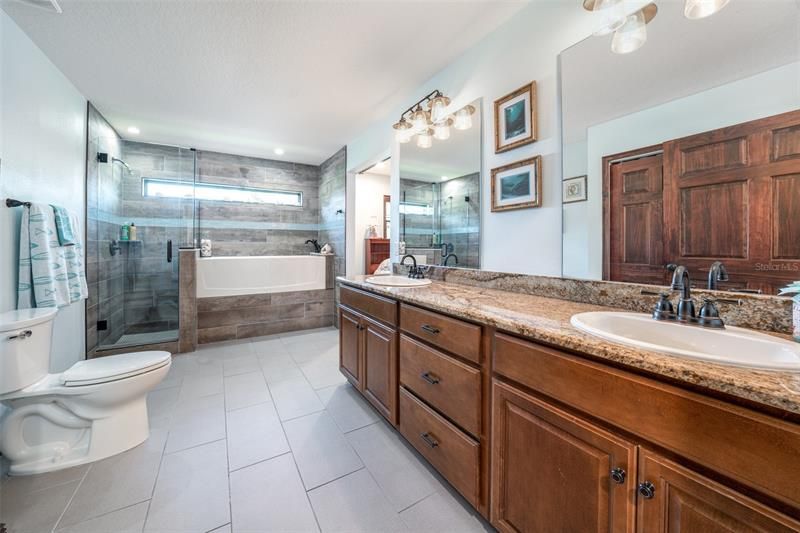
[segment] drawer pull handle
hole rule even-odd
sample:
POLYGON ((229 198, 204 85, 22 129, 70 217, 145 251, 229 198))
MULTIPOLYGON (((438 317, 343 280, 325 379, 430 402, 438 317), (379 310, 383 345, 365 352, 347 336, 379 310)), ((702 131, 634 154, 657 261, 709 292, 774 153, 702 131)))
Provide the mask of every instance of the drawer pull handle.
POLYGON ((626 473, 624 469, 618 467, 611 470, 610 475, 612 480, 617 484, 624 484, 626 477, 626 473))
POLYGON ((420 434, 420 436, 425 443, 432 449, 438 447, 439 443, 434 438, 433 439, 429 433, 425 432, 425 433, 420 434))
POLYGON ((420 377, 425 381, 432 385, 437 385, 440 381, 438 377, 436 377, 429 372, 424 372, 426 373, 422 373, 420 377))
POLYGON ((7 337, 7 340, 24 340, 32 336, 32 331, 30 330, 24 330, 18 334, 7 337))
POLYGON ((433 326, 426 324, 421 326, 421 329, 427 332, 435 335, 436 334, 440 333, 439 329, 433 326))
POLYGON ((644 481, 638 485, 638 491, 641 496, 645 499, 653 499, 655 492, 655 487, 652 483, 648 481, 644 481))

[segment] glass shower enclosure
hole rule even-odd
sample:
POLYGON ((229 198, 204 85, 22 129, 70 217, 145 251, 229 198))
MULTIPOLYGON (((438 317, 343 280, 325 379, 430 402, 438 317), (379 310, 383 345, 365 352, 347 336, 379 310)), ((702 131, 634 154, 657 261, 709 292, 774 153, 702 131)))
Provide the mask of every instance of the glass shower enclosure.
POLYGON ((87 351, 91 355, 127 347, 177 341, 179 332, 179 247, 196 247, 196 215, 194 192, 196 169, 195 151, 191 149, 128 141, 113 137, 99 137, 88 141, 90 167, 87 173, 87 236, 88 248, 87 275, 90 295, 87 307, 87 351))

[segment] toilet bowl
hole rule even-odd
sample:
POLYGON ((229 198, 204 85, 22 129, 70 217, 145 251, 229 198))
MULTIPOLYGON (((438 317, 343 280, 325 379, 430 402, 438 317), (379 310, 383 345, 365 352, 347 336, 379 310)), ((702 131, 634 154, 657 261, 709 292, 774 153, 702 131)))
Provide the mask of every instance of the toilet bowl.
POLYGON ((12 311, 0 314, 0 403, 6 406, 0 420, 0 452, 9 463, 9 474, 14 475, 34 474, 56 470, 103 459, 136 446, 148 438, 149 431, 146 396, 166 375, 171 365, 171 353, 162 351, 150 351, 109 356, 79 362, 62 373, 48 374, 52 332, 52 324, 57 312, 55 307, 12 311))

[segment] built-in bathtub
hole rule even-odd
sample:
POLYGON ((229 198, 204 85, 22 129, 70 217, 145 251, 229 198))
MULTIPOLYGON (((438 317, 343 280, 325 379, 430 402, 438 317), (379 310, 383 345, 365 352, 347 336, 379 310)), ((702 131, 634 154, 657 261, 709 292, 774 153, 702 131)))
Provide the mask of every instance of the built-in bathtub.
POLYGON ((301 256, 235 256, 200 258, 197 262, 197 297, 202 298, 241 295, 260 294, 326 289, 327 257, 319 255, 303 255, 301 256))
POLYGON ((305 255, 301 256, 235 256, 198 258, 196 263, 197 327, 197 342, 204 343, 266 335, 333 325, 335 312, 331 256, 305 255))

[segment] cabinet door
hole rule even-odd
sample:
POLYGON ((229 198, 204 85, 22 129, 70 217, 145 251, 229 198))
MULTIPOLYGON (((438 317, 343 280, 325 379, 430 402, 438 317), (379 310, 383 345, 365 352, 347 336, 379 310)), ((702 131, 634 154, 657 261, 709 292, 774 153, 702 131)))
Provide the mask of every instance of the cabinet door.
POLYGON ((493 406, 491 521, 498 530, 505 532, 621 532, 634 530, 636 483, 636 449, 634 445, 537 398, 499 381, 493 380, 493 406))
POLYGON ((363 319, 362 324, 364 328, 363 351, 363 389, 365 397, 394 425, 397 421, 397 334, 396 330, 380 325, 368 319, 363 319))
POLYGON ((707 533, 740 531, 757 532, 800 531, 800 523, 795 521, 740 494, 660 456, 642 449, 639 460, 639 476, 641 484, 647 484, 647 488, 640 490, 638 508, 638 529, 642 532, 698 532, 707 533))
POLYGON ((340 320, 340 369, 345 376, 356 388, 361 389, 361 385, 362 375, 360 361, 361 337, 361 321, 360 317, 340 308, 339 314, 340 320))

